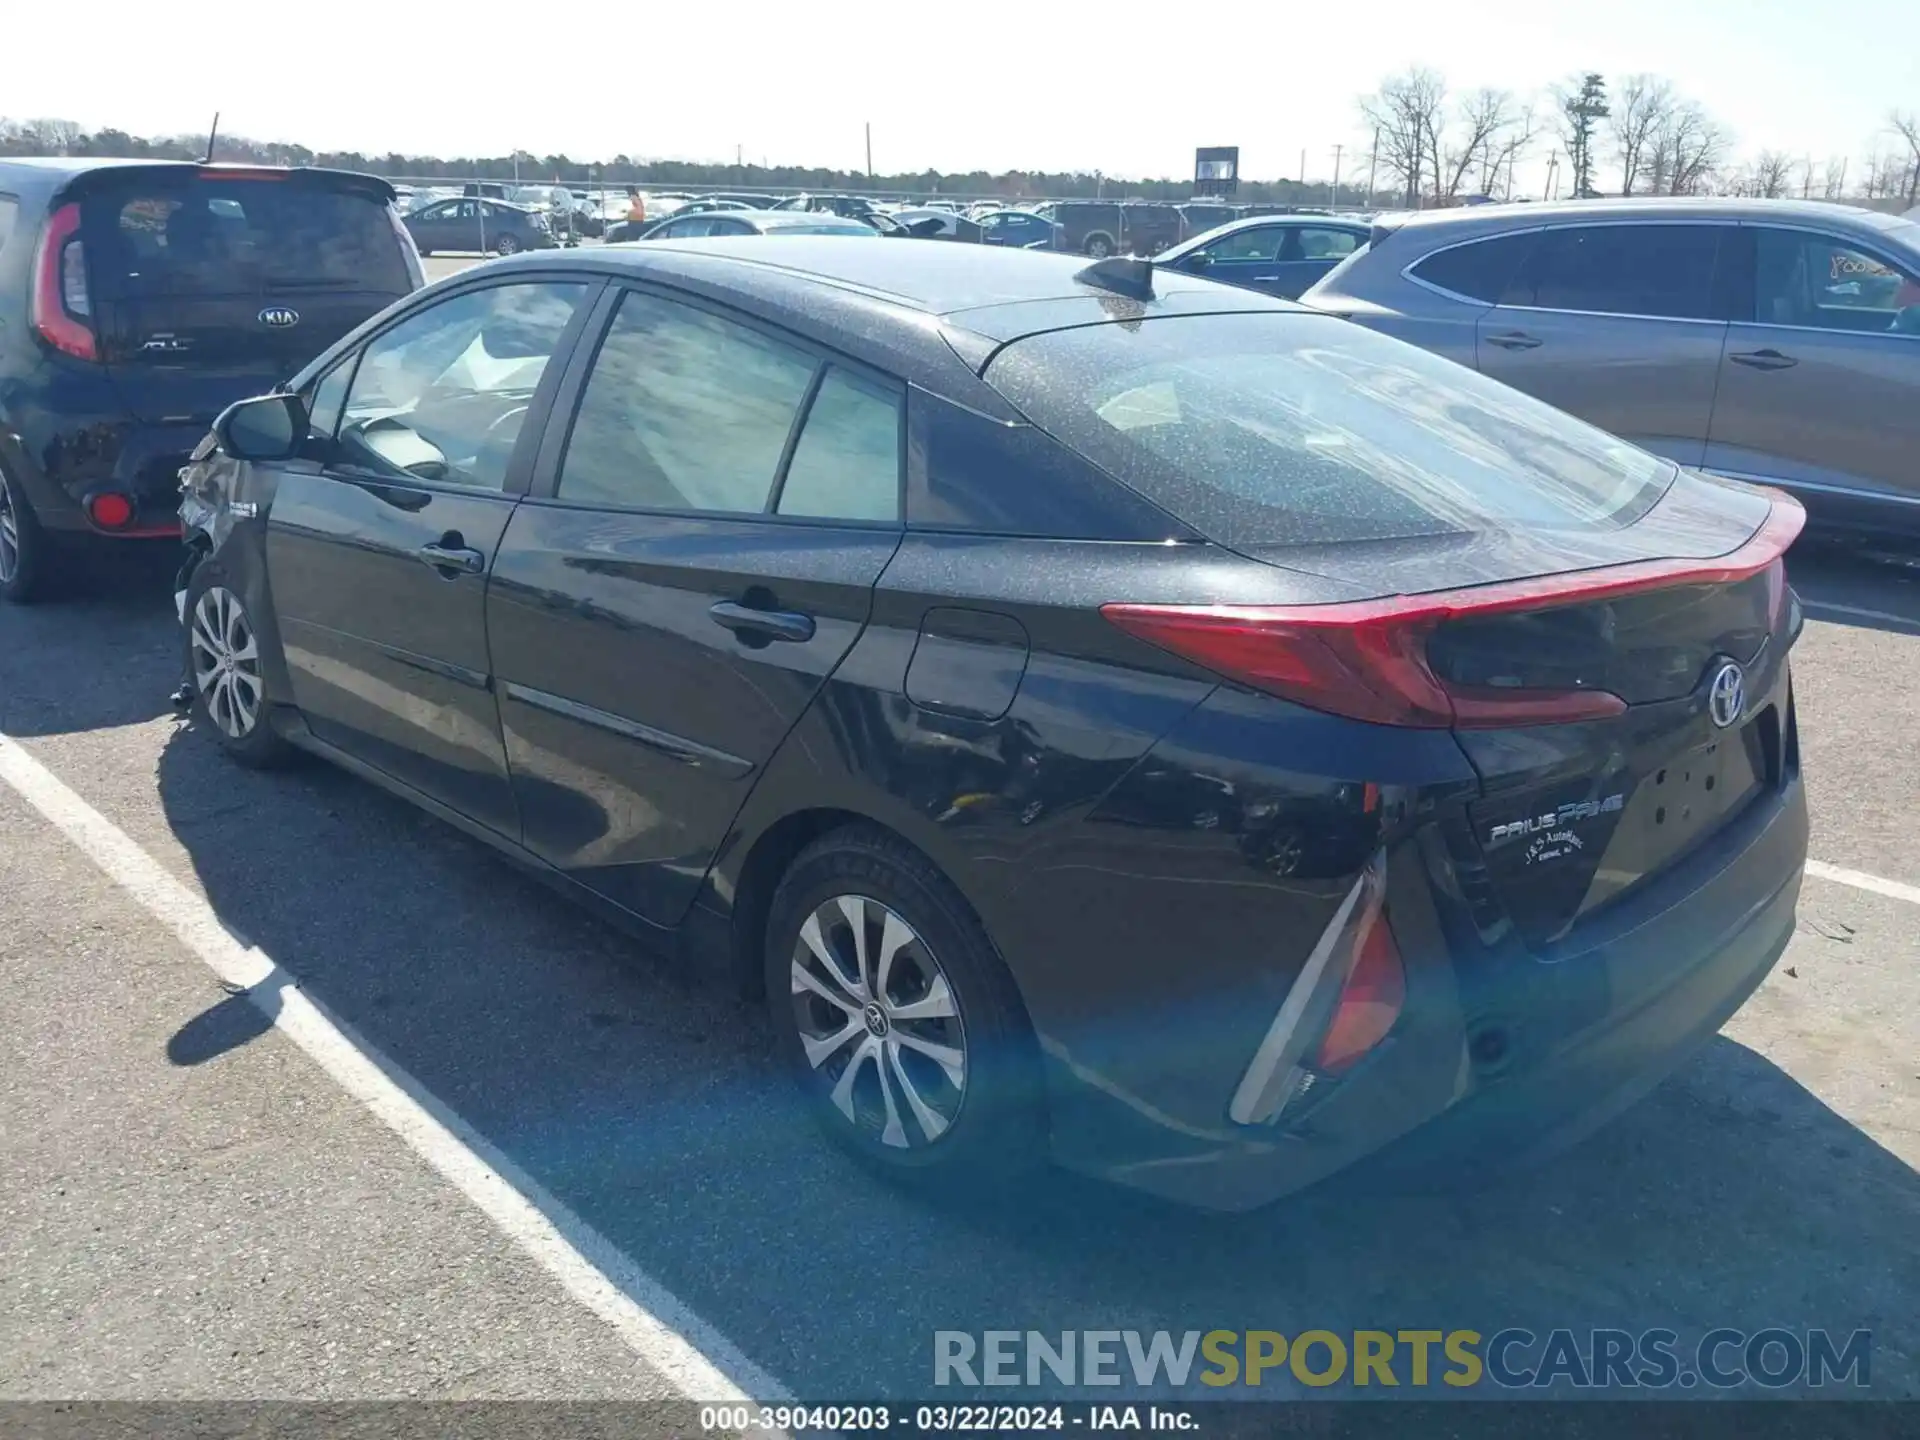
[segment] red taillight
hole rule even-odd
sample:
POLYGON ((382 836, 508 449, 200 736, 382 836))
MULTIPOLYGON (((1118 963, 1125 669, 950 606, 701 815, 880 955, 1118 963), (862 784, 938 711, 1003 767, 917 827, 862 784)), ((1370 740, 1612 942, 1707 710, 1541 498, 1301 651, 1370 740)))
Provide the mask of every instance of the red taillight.
POLYGON ((89 515, 94 524, 104 529, 117 530, 126 527, 133 518, 133 507, 127 496, 113 492, 103 492, 90 498, 87 505, 89 515))
POLYGON ((1340 1075, 1386 1038, 1400 1015, 1405 999, 1405 980, 1401 958, 1382 909, 1371 910, 1365 930, 1358 943, 1354 964, 1342 987, 1330 1023, 1321 1040, 1311 1068, 1326 1076, 1340 1075))
POLYGON ((52 212, 35 255, 30 321, 35 332, 56 349, 81 360, 97 359, 97 343, 90 321, 92 307, 87 287, 84 253, 79 234, 81 215, 79 204, 69 203, 52 212))
POLYGON ((1453 591, 1311 606, 1171 606, 1112 604, 1101 607, 1106 618, 1131 634, 1238 680, 1313 708, 1375 723, 1418 728, 1488 728, 1601 719, 1624 712, 1625 702, 1611 693, 1594 690, 1509 689, 1452 685, 1434 674, 1426 658, 1426 640, 1438 626, 1459 619, 1607 600, 1636 592, 1687 585, 1736 583, 1773 566, 1783 569, 1781 557, 1805 524, 1799 503, 1780 495, 1760 529, 1739 549, 1714 561, 1664 560, 1638 562, 1453 591))

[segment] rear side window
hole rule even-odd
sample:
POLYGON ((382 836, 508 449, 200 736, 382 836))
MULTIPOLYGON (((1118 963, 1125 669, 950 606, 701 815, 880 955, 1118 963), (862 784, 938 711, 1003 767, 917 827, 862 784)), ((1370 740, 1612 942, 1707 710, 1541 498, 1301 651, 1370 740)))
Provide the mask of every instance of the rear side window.
POLYGON ((1501 297, 1501 304, 1606 314, 1691 319, 1712 318, 1714 311, 1714 272, 1722 227, 1698 225, 1643 225, 1571 226, 1544 232, 1501 297))
POLYGON ((791 430, 817 366, 808 353, 757 330, 691 306, 630 291, 623 297, 588 378, 562 465, 556 493, 563 499, 630 508, 760 513, 766 510, 791 430))
POLYGON ((784 515, 880 522, 897 521, 899 514, 902 415, 899 392, 834 366, 823 377, 790 460, 775 511, 784 515))
POLYGON ((92 277, 107 299, 248 294, 288 294, 319 290, 360 290, 403 295, 413 288, 399 239, 381 200, 374 195, 329 189, 301 181, 213 179, 112 187, 89 196, 83 208, 92 277))
POLYGON ((1433 253, 1413 266, 1410 274, 1436 287, 1490 305, 1498 302, 1538 237, 1537 233, 1502 236, 1458 245, 1433 253))
POLYGON ((15 227, 18 210, 18 201, 9 196, 0 196, 0 252, 4 252, 15 227))
POLYGON ((1099 325, 1032 336, 1006 347, 986 371, 986 379, 1040 427, 1203 534, 1230 545, 1342 542, 1519 527, 1601 532, 1629 524, 1659 499, 1675 473, 1674 466, 1501 384, 1414 347, 1328 317, 1271 313, 1157 318, 1140 323, 1099 325))
POLYGON ((1320 260, 1344 258, 1355 250, 1362 242, 1362 237, 1349 230, 1317 227, 1301 227, 1298 231, 1300 257, 1305 260, 1320 260))

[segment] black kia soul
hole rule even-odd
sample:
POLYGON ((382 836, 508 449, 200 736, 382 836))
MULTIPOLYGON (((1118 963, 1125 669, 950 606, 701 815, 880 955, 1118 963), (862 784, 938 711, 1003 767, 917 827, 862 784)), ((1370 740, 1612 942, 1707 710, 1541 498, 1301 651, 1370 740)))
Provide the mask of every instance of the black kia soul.
POLYGON ((271 388, 354 326, 424 283, 417 255, 393 211, 394 189, 376 177, 334 171, 58 158, 0 160, 0 596, 21 603, 41 595, 79 545, 178 535, 178 471, 217 415, 231 402, 271 388))

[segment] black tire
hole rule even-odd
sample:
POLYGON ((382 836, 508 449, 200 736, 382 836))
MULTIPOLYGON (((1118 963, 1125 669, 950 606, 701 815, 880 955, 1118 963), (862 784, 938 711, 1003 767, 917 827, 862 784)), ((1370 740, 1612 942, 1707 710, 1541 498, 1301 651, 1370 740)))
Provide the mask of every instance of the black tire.
POLYGON ((516 236, 510 233, 504 233, 496 237, 493 249, 497 255, 504 256, 510 256, 519 253, 522 247, 516 236))
POLYGON ((13 604, 30 604, 45 598, 49 592, 52 544, 25 495, 0 470, 0 597, 13 604))
POLYGON ((1105 259, 1114 253, 1114 244, 1106 235, 1095 233, 1086 239, 1083 252, 1090 258, 1105 259))
POLYGON ((798 855, 773 896, 764 949, 769 1008, 780 1047, 818 1124, 832 1142, 889 1179, 946 1190, 979 1183, 996 1186, 1039 1163, 1045 1152, 1046 1116, 1036 1044, 1014 983, 973 911, 952 884, 919 852, 877 826, 853 825, 822 836, 798 855), (869 986, 858 995, 831 984, 847 1000, 872 999, 871 980, 892 920, 903 922, 913 937, 894 952, 888 1009, 941 1008, 927 971, 944 979, 952 1019, 870 1019, 841 1002, 795 986, 800 955, 817 981, 828 974, 802 936, 810 917, 822 942, 851 963, 856 953, 840 897, 858 897, 867 922, 869 986), (914 1042, 960 1050, 962 1084, 955 1088, 948 1065, 929 1058, 914 1042), (845 1021, 845 1042, 810 1061, 803 1033, 830 1035, 845 1021), (835 1102, 834 1093, 849 1068, 859 1071, 844 1091, 852 1118, 835 1102), (932 1135, 908 1092, 944 1125, 932 1135), (898 1136, 889 1144, 888 1097, 898 1120, 898 1136), (822 910, 847 923, 822 923, 822 910))
POLYGON ((190 713, 195 727, 204 730, 231 758, 251 768, 266 769, 286 764, 297 753, 272 727, 261 658, 263 645, 244 586, 229 579, 216 561, 205 560, 195 568, 187 586, 181 631, 185 672, 192 695, 190 713), (235 659, 224 687, 217 666, 209 666, 219 643, 226 643, 235 659), (240 724, 245 712, 244 698, 248 687, 242 672, 251 669, 252 685, 251 723, 240 724), (250 667, 237 656, 244 654, 245 645, 235 645, 242 635, 251 640, 252 658, 250 667), (228 616, 235 614, 243 630, 237 630, 228 616), (208 636, 216 640, 215 648, 205 644, 208 636))

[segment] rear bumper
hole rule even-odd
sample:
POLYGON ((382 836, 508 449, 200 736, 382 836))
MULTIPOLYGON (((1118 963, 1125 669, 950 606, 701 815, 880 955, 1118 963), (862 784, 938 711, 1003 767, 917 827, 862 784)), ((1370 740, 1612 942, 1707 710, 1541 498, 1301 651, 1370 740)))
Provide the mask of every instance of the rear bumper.
POLYGON ((1808 822, 1804 788, 1797 773, 1730 823, 1708 855, 1696 856, 1584 951, 1539 963, 1502 1013, 1465 1016, 1446 977, 1409 975, 1408 1007, 1393 1037, 1301 1121, 1274 1130, 1223 1123, 1206 1137, 1188 1131, 1182 1142, 1136 1113, 1133 1158, 1089 1165, 1086 1153, 1063 1156, 1077 1167, 1182 1203, 1218 1210, 1248 1211, 1344 1171, 1342 1183, 1452 1177, 1531 1162, 1571 1144, 1641 1098, 1717 1031, 1763 981, 1790 940, 1806 854, 1808 822), (1573 1034, 1555 1024, 1555 992, 1570 988, 1605 994, 1603 1013, 1573 1034))
POLYGON ((49 464, 26 478, 26 487, 40 524, 52 531, 87 533, 114 540, 178 537, 179 473, 195 445, 208 433, 201 423, 151 424, 121 421, 97 424, 62 436, 41 451, 49 464), (132 523, 117 530, 101 529, 88 519, 87 501, 105 492, 125 495, 133 505, 132 523))

